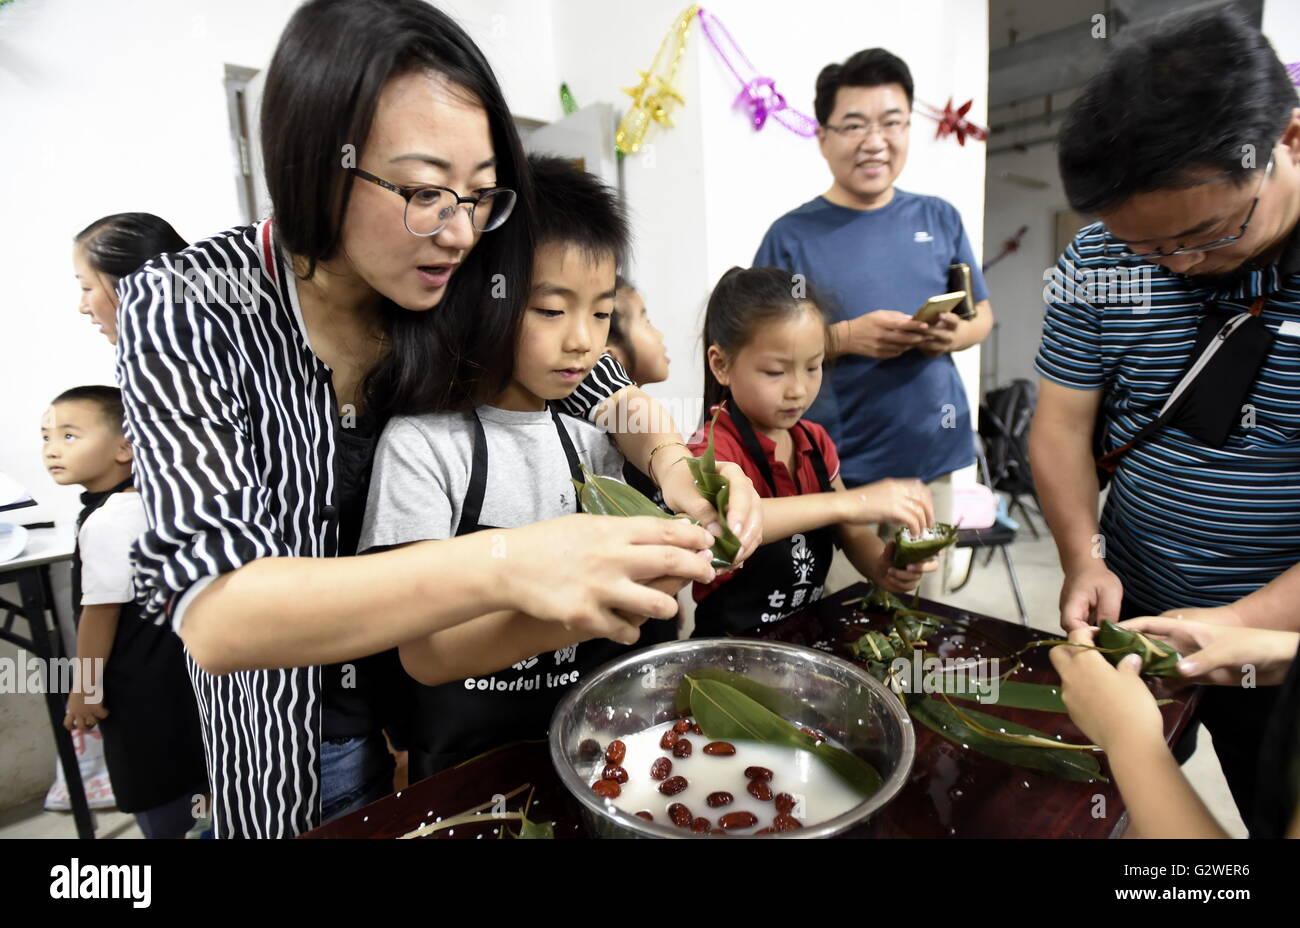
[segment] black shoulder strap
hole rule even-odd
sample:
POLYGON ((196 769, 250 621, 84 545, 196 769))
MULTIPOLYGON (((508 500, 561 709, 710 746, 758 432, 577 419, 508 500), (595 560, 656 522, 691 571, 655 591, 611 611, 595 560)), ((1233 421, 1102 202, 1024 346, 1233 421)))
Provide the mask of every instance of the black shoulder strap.
MULTIPOLYGON (((834 490, 829 478, 824 458, 814 439, 811 430, 801 421, 797 424, 807 439, 811 450, 812 462, 821 492, 830 492, 834 490)), ((798 482, 798 474, 794 475, 794 479, 798 482)))
POLYGON ((750 423, 733 400, 728 406, 726 410, 735 425, 748 454, 758 468, 769 488, 772 497, 778 496, 776 484, 766 454, 762 448, 750 423))
MULTIPOLYGON (((555 404, 548 403, 549 408, 569 465, 572 479, 580 483, 584 482, 580 461, 571 437, 562 421, 560 412, 555 404)), ((581 512, 581 504, 577 501, 575 492, 575 503, 577 512, 581 512)))
POLYGON ((460 534, 461 527, 479 526, 486 483, 488 464, 488 457, 486 437, 481 421, 476 411, 471 411, 469 415, 473 426, 473 445, 472 460, 469 484, 462 506, 461 516, 455 533, 460 534))
POLYGON ((1118 466, 1120 458, 1162 428, 1181 411, 1191 387, 1207 367, 1209 361, 1224 343, 1229 338, 1250 319, 1258 319, 1268 295, 1261 295, 1254 300, 1250 309, 1235 315, 1222 325, 1218 333, 1195 360, 1174 388, 1170 397, 1155 418, 1142 427, 1130 441, 1096 458, 1095 465, 1098 470, 1112 475, 1118 466))

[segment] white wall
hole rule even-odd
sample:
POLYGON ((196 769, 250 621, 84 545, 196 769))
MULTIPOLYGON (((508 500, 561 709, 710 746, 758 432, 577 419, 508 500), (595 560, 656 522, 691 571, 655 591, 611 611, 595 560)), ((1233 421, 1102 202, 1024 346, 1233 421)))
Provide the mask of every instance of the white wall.
POLYGON ((995 386, 1001 386, 1013 379, 1022 377, 1037 381, 1034 365, 1045 309, 1042 297, 1044 269, 1055 264, 1057 256, 1053 243, 1055 211, 1068 208, 1057 167, 1055 144, 1042 144, 1023 152, 1004 152, 987 159, 987 207, 984 218, 985 260, 993 258, 1001 249, 1002 243, 1023 226, 1029 227, 1018 251, 1005 257, 987 272, 986 279, 997 305, 997 327, 986 343, 985 369, 995 386), (1047 182, 1048 188, 1028 189, 999 178, 1000 173, 1006 171, 1047 182))
MULTIPOLYGON (((625 159, 625 183, 637 233, 634 274, 656 324, 665 332, 672 361, 670 380, 651 391, 675 404, 700 395, 702 376, 700 335, 704 305, 712 284, 732 265, 748 266, 767 227, 775 219, 830 187, 830 174, 813 140, 801 138, 773 122, 756 134, 744 113, 730 109, 739 87, 713 54, 697 24, 693 29, 678 82, 686 104, 674 110, 675 129, 653 133, 646 152, 625 159)), ((909 62, 919 98, 940 105, 952 94, 977 101, 971 117, 983 123, 987 72, 987 5, 969 0, 920 0, 904 7, 881 0, 803 3, 793 18, 788 4, 768 0, 718 0, 707 5, 725 24, 759 71, 773 77, 791 105, 811 116, 815 77, 822 67, 872 45, 887 47, 909 62), (942 28, 915 29, 917 22, 942 23, 942 28)), ((609 5, 591 0, 568 0, 554 4, 558 70, 581 104, 600 99, 626 103, 622 88, 633 85, 683 5, 677 0, 650 0, 621 7, 617 20, 602 20, 609 5)), ((961 210, 977 256, 982 251, 984 146, 934 141, 934 122, 918 115, 914 121, 911 154, 899 184, 905 188, 946 197, 961 210)), ((956 357, 973 399, 977 387, 978 349, 956 357)))

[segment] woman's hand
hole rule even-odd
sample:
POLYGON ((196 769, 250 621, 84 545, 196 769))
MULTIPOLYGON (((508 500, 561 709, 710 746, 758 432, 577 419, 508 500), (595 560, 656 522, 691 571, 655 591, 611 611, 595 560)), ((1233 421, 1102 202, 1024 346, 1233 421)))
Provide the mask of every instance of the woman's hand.
MULTIPOLYGON (((1163 616, 1138 618, 1120 623, 1124 627, 1165 640, 1182 655, 1177 668, 1181 674, 1198 683, 1232 686, 1242 686, 1248 670, 1253 670, 1253 685, 1278 685, 1283 681, 1300 646, 1300 633, 1267 629, 1259 629, 1163 616)), ((1206 613, 1218 610, 1198 610, 1206 613)))
MULTIPOLYGON (((722 535, 719 515, 701 494, 683 460, 692 456, 686 449, 675 447, 656 456, 654 467, 666 503, 670 509, 697 521, 715 537, 722 535)), ((738 567, 762 541, 762 516, 759 496, 752 482, 735 462, 717 462, 717 472, 728 481, 729 489, 727 519, 731 529, 742 544, 735 563, 738 567)))
POLYGON ((911 592, 916 589, 925 574, 938 569, 940 560, 936 557, 901 568, 894 567, 892 562, 896 543, 890 540, 884 547, 878 560, 878 568, 870 572, 869 577, 874 584, 890 592, 898 594, 911 592))
MULTIPOLYGON (((1062 697, 1071 718, 1090 741, 1108 752, 1121 745, 1163 743, 1163 719, 1153 696, 1140 675, 1141 659, 1135 655, 1126 656, 1118 666, 1112 666, 1103 655, 1094 650, 1058 645, 1050 650, 1050 658, 1062 681, 1062 697)), ((1092 644, 1093 628, 1079 628, 1070 632, 1069 641, 1080 644, 1092 644)))
POLYGON ((560 623, 578 635, 608 638, 629 645, 639 638, 638 624, 625 616, 669 619, 677 614, 677 600, 666 592, 646 586, 646 582, 667 580, 711 582, 717 573, 710 564, 712 535, 683 519, 631 518, 585 515, 571 515, 501 532, 500 554, 494 537, 492 557, 501 560, 497 574, 512 607, 540 620, 560 623))
POLYGON ((843 521, 857 524, 886 522, 906 526, 914 537, 921 535, 925 529, 934 524, 933 500, 929 490, 920 480, 888 478, 863 486, 844 490, 845 517, 843 521))

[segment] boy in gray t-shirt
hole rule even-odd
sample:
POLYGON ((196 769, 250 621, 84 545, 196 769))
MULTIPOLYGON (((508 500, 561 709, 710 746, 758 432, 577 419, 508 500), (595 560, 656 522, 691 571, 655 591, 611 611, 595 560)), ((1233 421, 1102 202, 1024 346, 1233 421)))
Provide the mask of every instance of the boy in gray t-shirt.
MULTIPOLYGON (((534 256, 532 293, 518 327, 512 379, 496 398, 471 412, 396 417, 387 424, 377 448, 358 552, 498 528, 511 528, 579 511, 573 479, 584 479, 584 471, 621 479, 624 459, 605 433, 592 424, 559 413, 548 403, 568 397, 602 356, 614 303, 616 271, 629 237, 625 218, 612 190, 560 158, 530 158, 540 215, 539 244, 534 256)), ((466 645, 456 630, 404 643, 399 649, 403 665, 419 685, 410 760, 412 782, 508 742, 545 737, 551 713, 565 691, 605 664, 635 649, 676 637, 675 621, 650 620, 641 626, 641 640, 629 647, 606 639, 556 641, 545 650, 505 667, 491 663, 491 644, 475 645, 492 671, 444 683, 447 652, 466 645)), ((528 630, 502 619, 501 636, 528 630)))

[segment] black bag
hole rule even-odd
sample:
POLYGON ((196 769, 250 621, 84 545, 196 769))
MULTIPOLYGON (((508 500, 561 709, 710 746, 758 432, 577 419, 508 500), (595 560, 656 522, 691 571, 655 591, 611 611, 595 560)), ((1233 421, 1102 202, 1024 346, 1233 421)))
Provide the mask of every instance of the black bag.
POLYGON ((1093 434, 1093 451, 1100 487, 1105 487, 1123 455, 1167 424, 1179 428, 1211 447, 1222 447, 1233 429, 1241 423, 1245 411, 1244 402, 1273 344, 1274 335, 1259 316, 1265 297, 1259 297, 1249 310, 1237 314, 1225 321, 1221 315, 1207 315, 1200 324, 1193 354, 1196 359, 1185 373, 1156 417, 1123 446, 1107 451, 1105 445, 1104 399, 1099 408, 1093 434))

